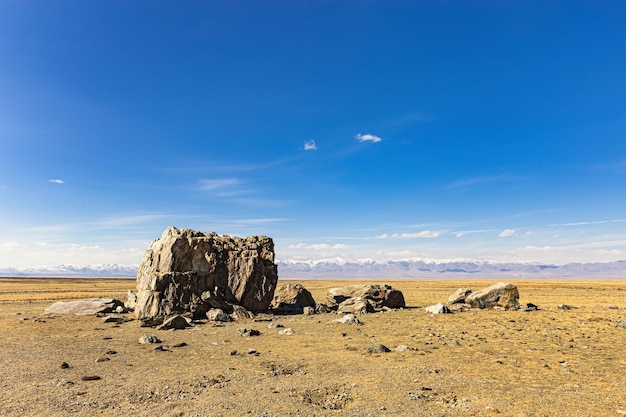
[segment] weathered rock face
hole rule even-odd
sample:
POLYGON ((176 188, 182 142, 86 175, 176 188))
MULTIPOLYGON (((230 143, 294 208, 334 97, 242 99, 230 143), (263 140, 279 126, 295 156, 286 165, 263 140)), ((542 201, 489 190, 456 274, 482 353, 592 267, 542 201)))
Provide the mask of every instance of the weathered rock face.
POLYGON ((314 299, 310 292, 300 284, 296 284, 286 283, 280 287, 274 296, 271 307, 279 313, 288 314, 302 314, 305 307, 315 307, 316 304, 314 299))
POLYGON ((373 285, 353 285, 335 288, 330 289, 327 296, 328 306, 332 308, 339 308, 343 304, 342 311, 349 311, 348 306, 351 305, 358 307, 359 312, 369 311, 373 310, 377 311, 384 307, 393 308, 401 308, 405 307, 405 301, 402 292, 387 285, 371 284, 373 285), (349 299, 356 299, 360 297, 362 299, 345 302, 349 299))
POLYGON ((519 309, 519 293, 517 288, 515 285, 508 283, 499 283, 483 289, 477 292, 469 294, 465 299, 465 302, 469 304, 474 308, 486 308, 501 307, 510 310, 515 310, 519 309))
POLYGON ((232 310, 235 304, 253 312, 264 311, 269 307, 277 284, 277 268, 274 262, 274 245, 272 239, 264 236, 242 238, 168 227, 160 238, 153 241, 146 252, 138 270, 135 314, 138 319, 164 317, 180 313, 191 312, 194 317, 203 317, 210 308, 224 308, 232 310))

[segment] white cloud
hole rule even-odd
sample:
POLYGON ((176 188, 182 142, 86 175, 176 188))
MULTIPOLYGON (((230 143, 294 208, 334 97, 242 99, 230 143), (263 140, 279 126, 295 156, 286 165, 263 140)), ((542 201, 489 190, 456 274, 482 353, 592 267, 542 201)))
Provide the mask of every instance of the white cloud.
POLYGON ((349 247, 348 245, 344 244, 336 244, 331 248, 336 249, 345 249, 349 247))
POLYGON ((464 232, 456 232, 455 235, 457 238, 462 238, 460 237, 464 236, 464 232))
POLYGON ((206 179, 200 180, 200 190, 211 191, 221 189, 226 187, 235 186, 240 184, 240 180, 236 178, 229 178, 225 179, 206 179))
POLYGON ((381 141, 382 139, 378 136, 370 134, 362 134, 360 133, 356 135, 356 138, 361 142, 371 142, 376 143, 381 141))
POLYGON ((337 249, 345 249, 350 246, 343 244, 339 244, 331 245, 323 243, 313 244, 298 243, 294 244, 288 246, 289 249, 309 249, 314 250, 337 249))
POLYGON ((516 235, 516 230, 512 229, 506 229, 500 232, 499 237, 510 237, 516 235))
POLYGON ((317 147, 315 142, 312 138, 311 140, 305 141, 304 146, 304 150, 307 151, 313 150, 317 150, 317 147))
POLYGON ((52 179, 48 181, 51 183, 58 184, 64 184, 64 180, 58 179, 52 179))
POLYGON ((387 234, 387 233, 375 236, 380 239, 392 238, 397 239, 404 239, 427 238, 436 238, 440 236, 440 232, 438 232, 427 230, 413 233, 395 233, 391 235, 387 234))

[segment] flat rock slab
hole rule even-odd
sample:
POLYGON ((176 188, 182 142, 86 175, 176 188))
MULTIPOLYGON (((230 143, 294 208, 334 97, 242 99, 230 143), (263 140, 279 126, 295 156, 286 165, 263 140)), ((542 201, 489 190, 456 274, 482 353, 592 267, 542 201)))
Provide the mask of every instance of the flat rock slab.
POLYGON ((65 314, 88 315, 93 315, 101 313, 113 313, 119 306, 124 307, 124 303, 120 300, 109 298, 95 298, 90 300, 79 300, 64 302, 57 302, 53 304, 44 311, 45 314, 65 314))

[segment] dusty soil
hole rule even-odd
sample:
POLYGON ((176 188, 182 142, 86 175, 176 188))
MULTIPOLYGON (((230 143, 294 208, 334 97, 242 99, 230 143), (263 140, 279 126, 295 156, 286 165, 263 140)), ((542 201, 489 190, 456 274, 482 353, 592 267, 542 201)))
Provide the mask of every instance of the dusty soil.
MULTIPOLYGON (((519 287, 522 303, 536 303, 541 310, 532 312, 474 310, 450 315, 431 315, 420 308, 443 301, 459 287, 482 288, 494 281, 376 281, 393 285, 404 293, 409 308, 398 311, 360 316, 363 326, 335 324, 336 314, 273 317, 273 321, 293 329, 294 335, 278 335, 279 328, 268 329, 269 321, 247 321, 222 325, 199 324, 187 330, 163 331, 141 327, 135 320, 116 325, 94 316, 46 316, 42 311, 54 301, 100 297, 125 298, 126 290, 134 288, 134 280, 72 279, 0 279, 0 415, 19 416, 103 415, 108 416, 395 416, 626 416, 626 329, 616 325, 626 319, 626 281, 510 281, 519 287), (164 342, 159 345, 138 344, 141 335, 155 335, 164 342), (243 338, 237 330, 243 327, 260 330, 261 336, 243 338), (386 353, 366 353, 373 343, 383 344, 393 351, 386 353), (568 311, 557 308, 560 303, 577 307, 568 311), (410 347, 408 351, 394 351, 399 344, 410 347)), ((301 281, 319 302, 324 301, 326 289, 347 283, 338 281, 301 281)))

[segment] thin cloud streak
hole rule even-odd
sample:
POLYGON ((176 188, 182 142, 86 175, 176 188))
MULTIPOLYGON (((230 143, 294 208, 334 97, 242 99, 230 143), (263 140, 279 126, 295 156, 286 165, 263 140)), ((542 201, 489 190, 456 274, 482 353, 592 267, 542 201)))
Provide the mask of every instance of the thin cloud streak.
POLYGON ((65 182, 64 180, 58 179, 51 179, 50 178, 49 183, 58 184, 64 184, 65 182))
POLYGON ((523 176, 509 175, 502 175, 500 176, 483 176, 473 177, 465 179, 461 179, 454 182, 445 187, 447 189, 453 189, 466 188, 474 186, 487 185, 495 185, 493 184, 512 182, 525 180, 528 178, 523 176))

